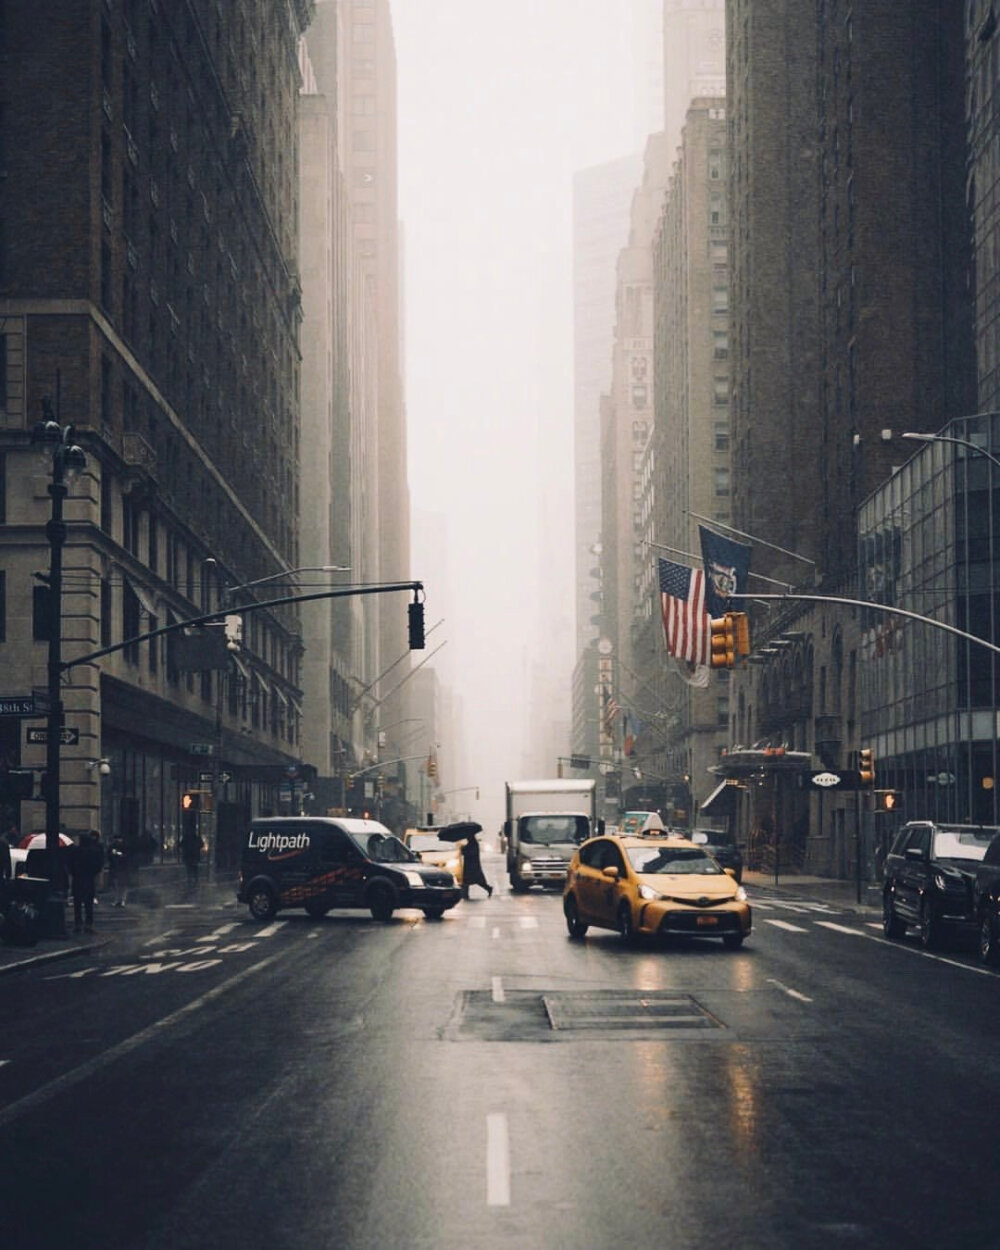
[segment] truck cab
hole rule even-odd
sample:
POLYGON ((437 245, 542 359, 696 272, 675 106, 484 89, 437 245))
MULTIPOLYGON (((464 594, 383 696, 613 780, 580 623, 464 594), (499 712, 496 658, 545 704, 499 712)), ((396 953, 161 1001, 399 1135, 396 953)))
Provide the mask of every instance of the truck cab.
POLYGON ((603 831, 605 823, 596 817, 596 783, 592 780, 553 779, 544 781, 508 782, 506 786, 506 815, 503 830, 508 875, 512 892, 523 893, 534 885, 557 889, 563 889, 571 858, 581 843, 603 831))

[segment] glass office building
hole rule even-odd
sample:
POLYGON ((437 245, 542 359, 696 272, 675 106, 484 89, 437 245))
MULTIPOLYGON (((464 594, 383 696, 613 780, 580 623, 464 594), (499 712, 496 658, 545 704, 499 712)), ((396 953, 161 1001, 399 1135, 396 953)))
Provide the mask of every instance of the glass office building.
POLYGON ((905 819, 929 818, 987 824, 1000 823, 997 789, 1000 766, 997 743, 1000 700, 1000 653, 951 631, 960 631, 995 646, 1000 635, 997 564, 1000 541, 1000 413, 957 419, 942 429, 865 501, 859 513, 859 598, 914 615, 864 609, 859 687, 863 740, 875 750, 877 787, 902 791, 905 819))

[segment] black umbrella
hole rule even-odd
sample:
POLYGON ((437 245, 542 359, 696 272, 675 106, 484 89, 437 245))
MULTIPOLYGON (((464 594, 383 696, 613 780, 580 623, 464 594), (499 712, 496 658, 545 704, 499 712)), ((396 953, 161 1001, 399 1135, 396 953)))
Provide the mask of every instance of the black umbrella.
POLYGON ((469 821, 460 821, 442 827, 437 831, 437 835, 440 840, 448 842, 459 842, 482 832, 482 827, 480 823, 469 821))

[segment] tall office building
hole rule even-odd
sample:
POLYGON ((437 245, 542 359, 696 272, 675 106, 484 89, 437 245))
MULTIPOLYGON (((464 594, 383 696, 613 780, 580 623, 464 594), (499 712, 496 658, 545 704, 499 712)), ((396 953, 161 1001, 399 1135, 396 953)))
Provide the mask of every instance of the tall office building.
MULTIPOLYGON (((0 80, 4 178, 0 184, 0 458, 3 506, 0 528, 0 661, 6 689, 46 686, 47 639, 58 629, 62 643, 66 744, 62 752, 61 813, 70 831, 95 827, 176 855, 181 789, 206 787, 217 809, 202 830, 225 863, 251 810, 290 808, 300 782, 300 630, 294 609, 247 613, 238 659, 196 653, 180 632, 128 642, 193 617, 298 564, 299 357, 297 43, 313 12, 309 0, 282 5, 140 4, 132 0, 9 0, 3 5, 0 80), (35 462, 27 435, 43 414, 48 396, 56 423, 72 424, 88 465, 65 499, 66 539, 61 603, 35 575, 46 567, 51 457, 35 462)), ((44 752, 21 721, 3 720, 4 760, 39 768, 44 752)), ((32 829, 45 820, 41 803, 10 813, 32 829)))
POLYGON ((664 129, 668 150, 672 157, 680 143, 690 104, 696 97, 717 98, 725 96, 725 0, 661 0, 660 28, 662 32, 662 119, 657 129, 664 129))

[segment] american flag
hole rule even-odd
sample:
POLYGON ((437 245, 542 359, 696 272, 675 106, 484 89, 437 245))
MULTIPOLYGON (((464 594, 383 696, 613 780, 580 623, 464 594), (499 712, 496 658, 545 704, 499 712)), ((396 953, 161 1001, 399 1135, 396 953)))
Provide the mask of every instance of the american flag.
POLYGON ((696 664, 708 665, 710 657, 710 618, 705 606, 705 579, 703 570, 685 567, 660 557, 658 562, 661 597, 661 611, 667 653, 675 657, 696 664))

